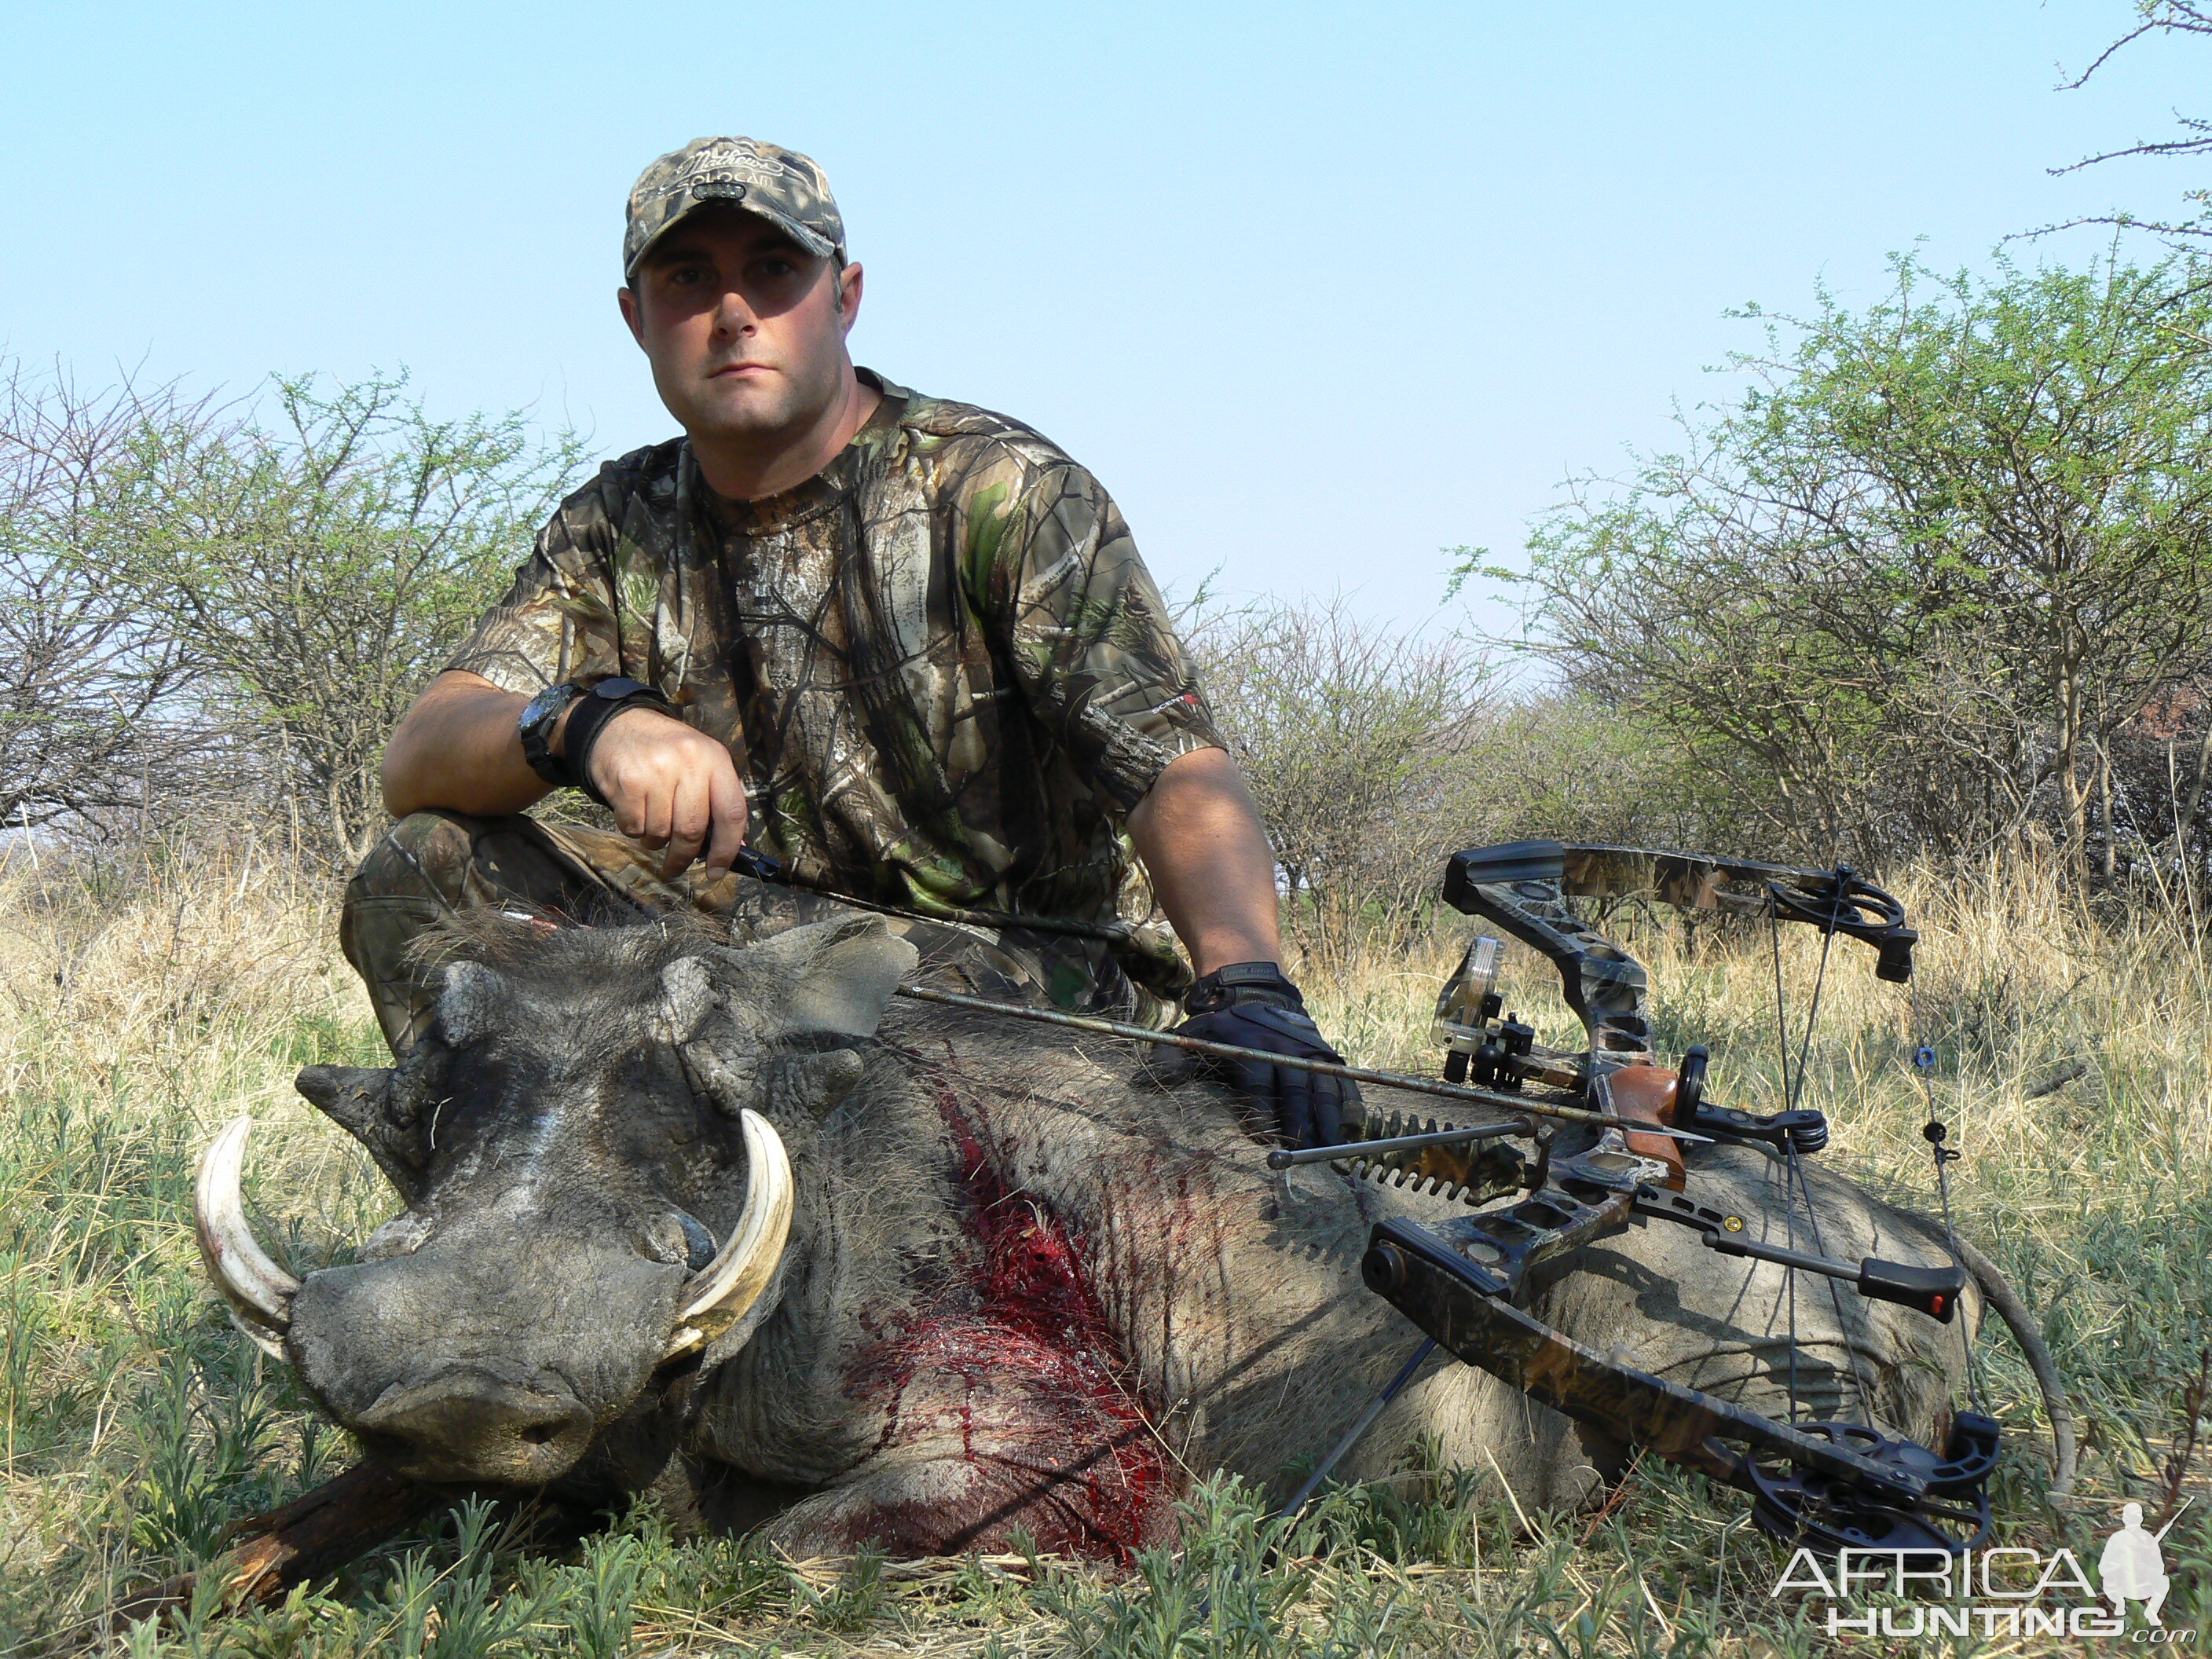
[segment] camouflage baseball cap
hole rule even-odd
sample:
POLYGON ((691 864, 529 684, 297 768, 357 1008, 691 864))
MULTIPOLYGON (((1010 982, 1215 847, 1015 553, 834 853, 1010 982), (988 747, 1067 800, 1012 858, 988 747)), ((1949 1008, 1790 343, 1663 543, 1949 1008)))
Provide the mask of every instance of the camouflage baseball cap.
POLYGON ((653 242, 684 216, 709 202, 730 202, 781 226, 805 249, 818 256, 845 256, 845 235, 841 216, 823 170, 806 155, 740 136, 698 138, 680 149, 660 156, 643 171, 629 196, 623 268, 627 279, 653 242))

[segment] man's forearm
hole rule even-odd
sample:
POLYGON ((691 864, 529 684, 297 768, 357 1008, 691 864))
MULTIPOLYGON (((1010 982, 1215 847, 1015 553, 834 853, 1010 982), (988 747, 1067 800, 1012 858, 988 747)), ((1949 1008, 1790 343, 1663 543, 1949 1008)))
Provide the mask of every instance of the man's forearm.
POLYGON ((516 723, 527 700, 467 672, 453 671, 438 676, 393 733, 386 750, 381 778, 386 807, 396 818, 432 806, 485 817, 520 811, 544 797, 550 787, 532 771, 523 755, 516 723))
POLYGON ((1237 962, 1280 961, 1279 905, 1273 854, 1251 796, 1230 756, 1210 748, 1180 756, 1166 768, 1127 819, 1129 833, 1160 904, 1200 975, 1237 962))

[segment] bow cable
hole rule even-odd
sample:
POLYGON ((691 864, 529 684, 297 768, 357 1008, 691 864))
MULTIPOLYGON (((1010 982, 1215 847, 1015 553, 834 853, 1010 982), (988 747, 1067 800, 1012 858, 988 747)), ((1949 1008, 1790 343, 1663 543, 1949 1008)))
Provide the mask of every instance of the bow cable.
MULTIPOLYGON (((1854 873, 1850 866, 1838 863, 1834 871, 1834 891, 1821 929, 1822 946, 1793 1077, 1790 1063, 1788 1030, 1779 946, 1778 898, 1770 884, 1768 917, 1776 979, 1777 1008, 1785 1109, 1797 1110, 1809 1066, 1809 1047, 1818 1015, 1838 926, 1854 873)), ((1826 1255, 1810 1185, 1794 1141, 1784 1140, 1782 1146, 1785 1172, 1785 1206, 1790 1241, 1793 1248, 1796 1198, 1802 1194, 1814 1251, 1826 1255)), ((1873 1401, 1838 1285, 1830 1279, 1826 1285, 1858 1401, 1859 1414, 1872 1425, 1873 1401)), ((1794 1423, 1798 1407, 1796 1387, 1796 1268, 1789 1266, 1790 1392, 1791 1417, 1794 1423)))

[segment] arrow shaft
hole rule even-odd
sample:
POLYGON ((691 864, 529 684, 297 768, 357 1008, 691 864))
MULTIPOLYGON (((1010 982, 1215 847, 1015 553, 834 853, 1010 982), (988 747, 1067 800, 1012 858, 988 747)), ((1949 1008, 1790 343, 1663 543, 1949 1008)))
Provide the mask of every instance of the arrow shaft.
POLYGON ((1529 1115, 1668 1137, 1684 1143, 1711 1144, 1708 1137, 1589 1110, 1537 1102, 1512 1094, 1205 1040, 1113 1020, 996 1001, 921 986, 901 985, 896 994, 911 1000, 988 1012, 999 1016, 1173 1048, 1213 1057, 1245 1060, 1488 1106, 1522 1115, 1529 1115))

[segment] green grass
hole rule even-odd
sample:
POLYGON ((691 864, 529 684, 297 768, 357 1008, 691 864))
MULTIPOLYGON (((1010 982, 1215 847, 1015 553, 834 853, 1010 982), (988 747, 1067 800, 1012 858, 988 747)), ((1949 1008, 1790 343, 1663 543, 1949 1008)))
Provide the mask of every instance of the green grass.
MULTIPOLYGON (((250 1170, 267 1239, 300 1270, 339 1258, 394 1207, 368 1161, 290 1092, 300 1064, 376 1058, 376 1032, 335 947, 334 896, 252 848, 89 869, 9 867, 0 885, 0 1383, 6 1404, 0 1506, 0 1652, 25 1650, 135 1586, 194 1567, 221 1550, 230 1522, 284 1500, 345 1467, 350 1448, 311 1414, 287 1374, 235 1337, 203 1285, 189 1224, 190 1159, 213 1129, 243 1109, 259 1124, 250 1170)), ((281 1608, 229 1619, 205 1601, 174 1627, 136 1632, 126 1646, 140 1655, 908 1653, 944 1655, 1791 1654, 1820 1650, 1817 1611, 1767 1594, 1784 1558, 1750 1527, 1738 1497, 1646 1459, 1603 1517, 1517 1516, 1478 1474, 1413 1467, 1388 1482, 1337 1492, 1291 1529, 1230 1481, 1191 1494, 1180 1550, 1148 1553, 1126 1575, 1018 1555, 951 1562, 790 1563, 741 1540, 678 1540, 650 1509, 634 1510, 581 1541, 546 1545, 526 1516, 474 1505, 421 1528, 281 1608)), ((2027 1371, 1994 1328, 1980 1347, 1992 1401, 2016 1437, 1997 1491, 2006 1540, 2094 1554, 2126 1496, 2158 1508, 2181 1425, 2178 1400, 2212 1335, 2212 965, 2185 922, 2089 914, 2029 863, 1910 893, 1926 938, 1917 1009, 1852 951, 1831 963, 1808 1096, 1832 1114, 1838 1166, 1924 1206, 1932 1192, 1910 1050, 1924 1036, 1939 1048, 1938 1102, 1968 1157, 1954 1170, 1958 1224, 2015 1275, 2070 1380, 2086 1441, 2081 1503, 2063 1517, 2042 1506, 2039 1406, 2027 1371), (2079 1077, 2031 1100, 2037 1086, 2079 1066, 2079 1077)), ((1653 968, 1662 1047, 1705 1041, 1721 1097, 1759 1110, 1779 1105, 1772 963, 1765 935, 1692 937, 1640 920, 1635 947, 1653 968)), ((1455 927, 1406 956, 1375 952, 1310 988, 1322 1026, 1362 1061, 1429 1066, 1427 1008, 1465 933, 1455 927)), ((2183 1476, 2196 1501, 2166 1540, 2182 1566, 2168 1626, 2203 1624, 2212 1571, 2212 1504, 2200 1455, 2183 1476)), ((1516 1006, 1561 1039, 1572 1025, 1528 957, 1515 962, 1516 1006)), ((1818 961, 1809 934, 1786 941, 1787 1006, 1802 1018, 1818 961)))

